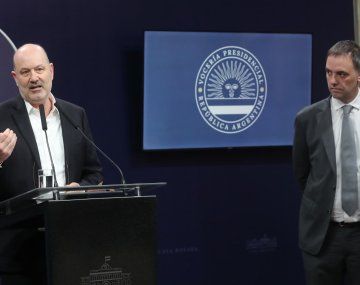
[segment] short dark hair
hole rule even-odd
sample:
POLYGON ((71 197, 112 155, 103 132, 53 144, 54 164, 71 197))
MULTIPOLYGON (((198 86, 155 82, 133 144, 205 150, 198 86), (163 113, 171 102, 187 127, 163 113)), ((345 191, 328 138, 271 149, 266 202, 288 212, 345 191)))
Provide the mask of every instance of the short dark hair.
POLYGON ((327 57, 331 56, 350 55, 355 69, 359 72, 360 72, 360 46, 355 42, 351 40, 344 40, 338 42, 334 45, 328 50, 327 57))

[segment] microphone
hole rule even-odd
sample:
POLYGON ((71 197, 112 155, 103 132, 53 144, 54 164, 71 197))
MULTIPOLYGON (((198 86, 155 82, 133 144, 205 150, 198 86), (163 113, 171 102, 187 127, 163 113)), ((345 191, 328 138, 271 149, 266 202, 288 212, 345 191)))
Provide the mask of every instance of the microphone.
POLYGON ((47 133, 47 125, 45 113, 43 104, 40 104, 39 107, 41 121, 42 125, 42 129, 44 130, 46 139, 47 147, 50 158, 52 170, 54 175, 54 187, 58 187, 58 185, 56 175, 55 168, 52 157, 49 144, 47 133))
POLYGON ((71 123, 76 130, 80 132, 80 133, 86 140, 89 143, 104 157, 116 168, 120 175, 121 180, 121 184, 126 184, 124 176, 122 171, 120 167, 106 154, 88 137, 78 125, 74 123, 74 122, 63 110, 58 104, 55 104, 60 113, 71 123))
POLYGON ((42 104, 40 105, 39 106, 40 116, 41 120, 42 128, 46 133, 47 130, 47 125, 45 113, 44 109, 44 105, 42 104))

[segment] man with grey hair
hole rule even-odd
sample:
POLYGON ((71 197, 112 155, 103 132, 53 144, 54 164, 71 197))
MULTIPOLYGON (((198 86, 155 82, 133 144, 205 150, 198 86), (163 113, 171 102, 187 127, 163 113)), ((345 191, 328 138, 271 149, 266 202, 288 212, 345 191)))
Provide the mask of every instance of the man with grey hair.
MULTIPOLYGON (((52 154, 58 186, 96 185, 102 183, 101 167, 95 150, 83 137, 73 124, 80 127, 87 136, 92 137, 84 109, 80 107, 55 97, 51 92, 54 75, 54 66, 49 60, 45 51, 41 46, 34 44, 25 44, 14 53, 14 69, 11 73, 19 89, 20 96, 11 99, 0 104, 0 201, 25 192, 38 187, 38 169, 51 169, 52 165, 47 148, 45 135, 42 128, 39 110, 40 105, 44 106, 48 130, 48 136, 52 154)), ((34 266, 39 259, 39 253, 43 251, 45 245, 41 242, 42 234, 35 229, 27 228, 12 230, 0 230, 0 284, 5 285, 38 284, 45 284, 43 265, 34 266)))
POLYGON ((293 157, 294 173, 300 184, 302 195, 299 223, 299 242, 302 249, 307 285, 342 285, 344 281, 349 285, 355 285, 360 284, 360 204, 359 200, 360 130, 360 97, 359 93, 360 71, 360 48, 355 42, 347 40, 338 42, 328 50, 325 71, 330 97, 305 108, 297 114, 295 122, 295 131, 293 149, 293 157))

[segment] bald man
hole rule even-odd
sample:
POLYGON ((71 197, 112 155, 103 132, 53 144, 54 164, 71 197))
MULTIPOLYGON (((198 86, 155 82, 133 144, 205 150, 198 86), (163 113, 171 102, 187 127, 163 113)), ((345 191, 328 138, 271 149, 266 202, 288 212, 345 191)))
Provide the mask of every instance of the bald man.
MULTIPOLYGON (((20 194, 38 187, 38 169, 51 169, 51 165, 45 139, 45 135, 42 129, 39 111, 39 105, 44 105, 48 129, 47 133, 55 167, 58 186, 96 185, 102 183, 101 167, 95 150, 81 135, 74 125, 79 126, 85 134, 91 137, 91 133, 85 111, 80 107, 55 97, 51 92, 54 75, 54 66, 49 60, 45 51, 41 46, 34 44, 25 44, 16 51, 13 59, 14 69, 11 73, 19 90, 20 95, 0 104, 0 201, 20 194)), ((35 230, 28 229, 15 231, 0 230, 0 284, 37 284, 42 284, 34 274, 35 270, 29 268, 35 257, 31 254, 42 250, 34 250, 33 243, 29 243, 30 239, 35 239, 40 234, 35 230)))

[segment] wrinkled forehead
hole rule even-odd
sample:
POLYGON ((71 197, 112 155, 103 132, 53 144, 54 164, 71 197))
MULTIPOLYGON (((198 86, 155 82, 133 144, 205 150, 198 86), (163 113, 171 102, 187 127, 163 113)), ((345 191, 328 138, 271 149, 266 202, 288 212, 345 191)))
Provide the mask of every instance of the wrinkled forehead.
POLYGON ((327 57, 326 64, 326 68, 329 69, 354 69, 354 65, 352 60, 351 55, 347 54, 341 54, 339 55, 330 55, 327 57))
POLYGON ((331 54, 327 56, 327 62, 328 60, 337 61, 352 61, 351 55, 350 53, 346 53, 344 54, 331 54))
POLYGON ((49 60, 45 52, 40 48, 26 48, 24 49, 19 49, 14 55, 13 61, 15 70, 19 70, 25 68, 33 68, 37 66, 43 65, 47 65, 49 64, 49 60))

